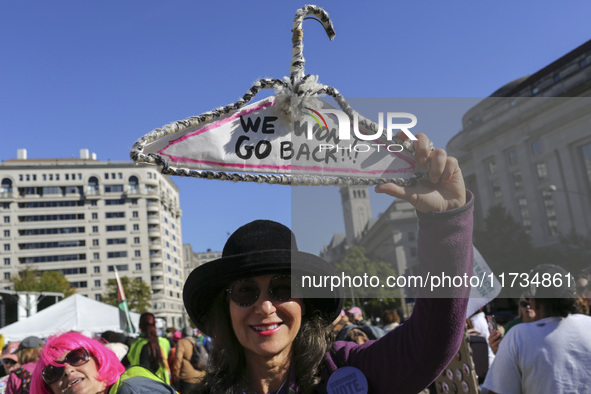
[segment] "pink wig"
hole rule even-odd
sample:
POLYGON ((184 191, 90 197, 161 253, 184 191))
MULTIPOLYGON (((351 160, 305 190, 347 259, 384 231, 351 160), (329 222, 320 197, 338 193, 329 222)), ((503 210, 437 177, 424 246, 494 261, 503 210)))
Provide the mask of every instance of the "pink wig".
POLYGON ((76 332, 69 332, 60 335, 50 337, 41 352, 41 355, 34 372, 31 383, 31 393, 48 394, 52 394, 42 377, 42 372, 45 367, 50 364, 60 366, 55 360, 59 358, 65 353, 81 347, 87 350, 97 363, 98 374, 97 379, 101 381, 105 381, 108 388, 116 382, 125 369, 114 352, 105 347, 102 343, 76 332))

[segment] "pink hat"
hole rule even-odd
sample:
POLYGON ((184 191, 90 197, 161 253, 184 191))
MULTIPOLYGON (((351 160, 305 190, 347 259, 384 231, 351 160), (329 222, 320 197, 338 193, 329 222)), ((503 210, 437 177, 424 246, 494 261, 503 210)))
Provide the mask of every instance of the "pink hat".
POLYGON ((172 336, 172 340, 176 342, 178 342, 182 337, 182 332, 180 331, 175 331, 173 335, 172 336))
POLYGON ((16 362, 18 362, 18 358, 16 354, 14 353, 18 348, 20 344, 20 340, 16 342, 10 342, 7 344, 2 352, 1 359, 10 359, 16 362))
POLYGON ((347 313, 355 315, 361 315, 363 314, 361 309, 358 307, 353 307, 347 311, 347 313))

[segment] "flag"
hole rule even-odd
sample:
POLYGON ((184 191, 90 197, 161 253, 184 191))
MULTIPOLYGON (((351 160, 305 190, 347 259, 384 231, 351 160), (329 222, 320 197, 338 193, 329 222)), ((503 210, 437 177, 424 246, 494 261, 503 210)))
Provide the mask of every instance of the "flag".
POLYGON ((470 297, 467 309, 467 316, 470 316, 497 297, 501 290, 501 286, 499 281, 478 250, 473 245, 474 257, 474 268, 473 275, 484 278, 491 278, 491 280, 482 281, 482 286, 471 287, 470 297))
POLYGON ((131 320, 130 312, 128 306, 123 287, 120 280, 116 267, 115 266, 115 271, 117 286, 117 299, 119 311, 120 325, 121 329, 128 334, 132 334, 136 333, 136 329, 131 320))

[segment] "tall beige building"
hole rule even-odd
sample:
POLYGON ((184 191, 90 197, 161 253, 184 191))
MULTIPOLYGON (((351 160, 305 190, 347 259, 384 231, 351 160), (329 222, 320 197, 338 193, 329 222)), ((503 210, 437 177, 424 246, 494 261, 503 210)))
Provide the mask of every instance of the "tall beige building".
POLYGON ((216 252, 209 249, 205 252, 197 252, 193 251, 191 244, 183 244, 183 256, 185 271, 185 279, 189 276, 192 271, 199 266, 205 263, 222 257, 222 252, 216 252))
POLYGON ((84 148, 79 158, 65 159, 28 159, 25 150, 18 150, 17 158, 0 162, 0 268, 0 287, 11 290, 11 280, 22 268, 31 267, 41 271, 58 271, 64 274, 77 293, 100 301, 104 297, 107 281, 115 278, 115 266, 121 277, 139 278, 152 289, 151 310, 156 316, 165 319, 168 325, 182 326, 183 318, 182 288, 184 281, 184 268, 182 254, 181 213, 178 188, 168 177, 161 174, 153 167, 138 166, 131 162, 99 161, 84 148))

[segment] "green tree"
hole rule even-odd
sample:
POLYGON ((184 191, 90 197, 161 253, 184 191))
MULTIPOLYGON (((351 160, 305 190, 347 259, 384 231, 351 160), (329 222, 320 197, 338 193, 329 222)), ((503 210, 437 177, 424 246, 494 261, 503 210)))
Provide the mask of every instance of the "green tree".
MULTIPOLYGON (((396 276, 396 270, 390 265, 380 260, 373 260, 367 256, 364 248, 359 246, 350 246, 345 253, 343 258, 333 263, 337 272, 352 277, 369 277, 374 276, 379 278, 382 284, 388 276, 396 276)), ((384 294, 384 287, 375 288, 362 286, 362 287, 345 288, 345 297, 350 298, 345 300, 344 305, 346 310, 354 304, 351 298, 360 299, 355 302, 356 305, 362 305, 366 307, 367 317, 378 317, 384 305, 401 305, 402 292, 401 289, 388 289, 384 294), (388 297, 376 297, 377 294, 390 296, 388 297)))
POLYGON ((56 292, 63 293, 65 298, 75 293, 76 289, 72 287, 64 275, 57 271, 46 271, 40 274, 38 270, 28 267, 18 272, 20 273, 17 277, 11 278, 16 291, 43 292, 56 292))
MULTIPOLYGON (((485 231, 474 231, 474 244, 492 270, 495 274, 506 273, 526 273, 539 262, 536 251, 532 248, 530 237, 525 231, 521 225, 514 220, 511 214, 501 205, 495 205, 490 207, 485 221, 485 231)), ((506 286, 502 291, 509 290, 506 286)), ((498 297, 503 297, 503 293, 498 297)))
MULTIPOLYGON (((125 276, 120 278, 125 294, 129 308, 129 310, 138 313, 147 312, 150 307, 151 291, 150 287, 138 278, 134 278, 131 280, 125 276)), ((117 296, 117 284, 116 279, 108 279, 106 286, 106 294, 103 300, 105 303, 116 306, 118 305, 117 296)))
POLYGON ((561 266, 576 277, 582 270, 591 266, 591 236, 584 236, 573 231, 568 236, 559 235, 559 244, 555 246, 542 248, 536 250, 538 258, 539 264, 556 264, 561 266))

